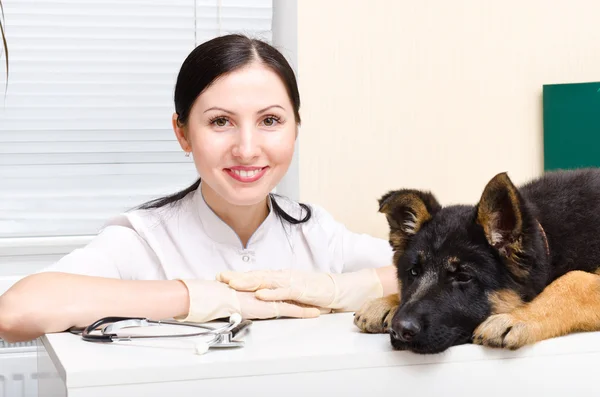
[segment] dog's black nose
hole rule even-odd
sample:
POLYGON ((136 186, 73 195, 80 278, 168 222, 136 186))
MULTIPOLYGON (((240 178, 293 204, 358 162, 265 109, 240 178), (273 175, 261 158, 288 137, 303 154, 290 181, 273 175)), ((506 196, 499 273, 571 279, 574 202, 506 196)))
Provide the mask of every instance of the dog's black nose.
POLYGON ((421 328, 418 322, 414 319, 402 319, 394 326, 389 330, 393 338, 399 340, 406 342, 410 342, 420 332, 421 328))

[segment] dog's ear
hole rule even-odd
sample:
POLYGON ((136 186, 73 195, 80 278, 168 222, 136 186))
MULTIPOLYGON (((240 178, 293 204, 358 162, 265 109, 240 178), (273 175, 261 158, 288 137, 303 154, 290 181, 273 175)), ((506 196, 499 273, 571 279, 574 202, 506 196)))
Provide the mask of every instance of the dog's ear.
POLYGON ((521 236, 523 228, 523 212, 522 199, 517 188, 514 185, 506 173, 500 173, 488 182, 482 194, 480 201, 477 205, 477 223, 482 226, 488 243, 497 249, 502 256, 510 258, 516 253, 520 251, 522 242, 521 236))
POLYGON ((394 251, 400 252, 404 250, 409 239, 419 231, 425 223, 431 219, 442 207, 431 193, 410 189, 399 190, 388 192, 379 199, 379 212, 385 214, 390 228, 389 241, 394 251))

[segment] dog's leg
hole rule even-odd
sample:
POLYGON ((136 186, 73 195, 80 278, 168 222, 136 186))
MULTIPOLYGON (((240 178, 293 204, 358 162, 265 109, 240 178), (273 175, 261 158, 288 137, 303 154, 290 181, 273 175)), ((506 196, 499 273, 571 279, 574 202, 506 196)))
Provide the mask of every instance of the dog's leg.
POLYGON ((542 340, 560 336, 575 332, 593 331, 600 330, 600 275, 580 271, 572 271, 557 279, 545 288, 534 300, 507 313, 492 315, 475 330, 473 337, 474 343, 495 347, 501 347, 513 350, 542 340))
POLYGON ((355 314, 354 323, 361 331, 369 333, 388 333, 394 315, 397 310, 399 303, 399 294, 393 294, 385 297, 366 302, 355 314))

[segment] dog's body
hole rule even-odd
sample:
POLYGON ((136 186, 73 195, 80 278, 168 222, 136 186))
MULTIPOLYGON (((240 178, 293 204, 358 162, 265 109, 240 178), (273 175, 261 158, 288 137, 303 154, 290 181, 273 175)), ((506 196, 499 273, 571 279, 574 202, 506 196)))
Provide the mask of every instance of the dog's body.
POLYGON ((394 249, 394 263, 397 267, 400 294, 368 303, 355 314, 355 325, 367 332, 390 332, 393 348, 423 353, 436 353, 458 344, 473 342, 496 347, 517 348, 537 341, 578 331, 600 330, 600 277, 596 273, 600 268, 600 169, 550 172, 518 189, 504 173, 493 178, 485 188, 478 204, 474 206, 456 205, 442 208, 430 193, 413 190, 400 190, 388 193, 380 199, 380 211, 386 214, 390 228, 390 243, 394 249))

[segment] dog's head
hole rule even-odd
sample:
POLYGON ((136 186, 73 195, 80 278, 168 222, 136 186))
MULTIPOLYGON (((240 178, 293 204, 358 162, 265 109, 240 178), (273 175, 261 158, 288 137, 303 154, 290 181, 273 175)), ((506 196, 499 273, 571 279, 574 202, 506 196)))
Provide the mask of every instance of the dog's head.
POLYGON ((520 304, 523 293, 521 286, 527 284, 532 269, 547 258, 543 232, 522 196, 506 174, 502 173, 494 177, 486 186, 478 204, 474 206, 456 205, 442 208, 432 193, 408 189, 389 192, 380 199, 380 211, 386 215, 390 229, 389 240, 393 249, 400 287, 400 305, 391 325, 391 337, 393 348, 421 353, 435 353, 443 351, 451 346, 469 342, 476 327, 491 314, 508 311, 520 304))

